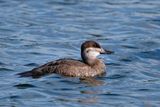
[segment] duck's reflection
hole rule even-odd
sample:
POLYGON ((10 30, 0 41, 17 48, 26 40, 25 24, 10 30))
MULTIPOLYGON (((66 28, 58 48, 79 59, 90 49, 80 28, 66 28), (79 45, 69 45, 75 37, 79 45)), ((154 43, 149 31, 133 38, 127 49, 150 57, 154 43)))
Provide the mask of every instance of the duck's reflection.
POLYGON ((99 80, 95 78, 80 78, 80 82, 83 83, 84 83, 90 86, 100 86, 105 84, 105 82, 101 80, 99 80))
POLYGON ((86 97, 88 98, 84 98, 78 99, 79 104, 80 103, 87 104, 93 104, 98 102, 98 101, 97 97, 86 97))
POLYGON ((99 100, 98 94, 102 93, 102 90, 96 90, 98 89, 94 90, 93 88, 95 87, 102 86, 106 84, 103 80, 100 80, 96 78, 80 78, 80 82, 86 84, 87 86, 92 88, 93 89, 88 88, 80 91, 80 93, 86 96, 85 98, 80 98, 79 97, 78 102, 86 104, 86 103, 89 104, 94 104, 100 101, 99 100))

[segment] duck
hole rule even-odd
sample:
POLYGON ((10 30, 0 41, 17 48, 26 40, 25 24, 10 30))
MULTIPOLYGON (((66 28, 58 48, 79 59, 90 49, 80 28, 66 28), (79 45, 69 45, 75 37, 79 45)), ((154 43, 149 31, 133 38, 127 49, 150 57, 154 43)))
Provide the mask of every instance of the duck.
POLYGON ((81 46, 81 56, 82 60, 78 60, 70 58, 64 58, 53 61, 51 61, 38 67, 32 69, 32 70, 16 74, 19 75, 21 77, 29 77, 38 78, 45 75, 52 74, 52 73, 59 74, 63 76, 74 77, 86 78, 87 77, 95 77, 104 74, 106 69, 106 66, 103 60, 97 57, 98 56, 101 54, 112 54, 113 52, 114 51, 107 50, 101 47, 101 45, 95 41, 91 40, 90 40, 83 42, 81 46))

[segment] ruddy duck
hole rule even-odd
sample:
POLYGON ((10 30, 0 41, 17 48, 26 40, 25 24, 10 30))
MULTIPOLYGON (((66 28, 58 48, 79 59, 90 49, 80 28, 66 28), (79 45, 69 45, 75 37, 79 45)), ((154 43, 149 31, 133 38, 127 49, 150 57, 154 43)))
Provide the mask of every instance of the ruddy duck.
POLYGON ((106 67, 102 59, 99 59, 96 57, 100 54, 111 54, 112 52, 113 51, 106 50, 101 47, 97 42, 93 41, 85 41, 81 46, 81 52, 82 62, 81 60, 69 59, 61 59, 50 62, 43 65, 39 67, 35 68, 30 71, 19 73, 20 77, 30 77, 37 78, 44 75, 54 73, 60 74, 64 76, 77 77, 92 77, 100 75, 104 73, 105 73, 105 71, 106 67))

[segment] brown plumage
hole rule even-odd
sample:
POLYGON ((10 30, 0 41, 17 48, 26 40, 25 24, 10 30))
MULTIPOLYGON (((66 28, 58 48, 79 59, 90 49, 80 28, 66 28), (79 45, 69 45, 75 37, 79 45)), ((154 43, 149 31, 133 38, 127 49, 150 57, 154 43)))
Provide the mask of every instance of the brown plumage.
POLYGON ((44 75, 54 73, 60 74, 65 76, 78 77, 92 77, 103 74, 105 71, 105 66, 104 62, 100 59, 98 59, 95 57, 99 54, 96 53, 105 53, 110 52, 111 54, 111 51, 107 51, 101 48, 99 44, 93 41, 87 41, 83 43, 81 47, 81 51, 82 61, 73 59, 61 59, 50 62, 39 67, 35 68, 30 71, 24 72, 17 74, 20 75, 22 77, 30 77, 37 78, 44 75))

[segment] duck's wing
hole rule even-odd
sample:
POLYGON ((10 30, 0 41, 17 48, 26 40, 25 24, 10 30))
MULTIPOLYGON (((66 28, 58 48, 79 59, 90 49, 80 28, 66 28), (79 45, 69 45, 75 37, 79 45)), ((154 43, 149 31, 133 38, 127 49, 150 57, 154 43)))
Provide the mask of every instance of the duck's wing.
POLYGON ((19 77, 30 77, 30 76, 34 78, 38 78, 39 77, 47 74, 56 73, 68 76, 76 76, 80 74, 76 74, 80 71, 83 71, 87 69, 86 64, 80 61, 71 59, 58 59, 60 60, 53 61, 43 65, 39 67, 35 68, 30 71, 23 72, 18 74, 19 75, 21 76, 19 77))

